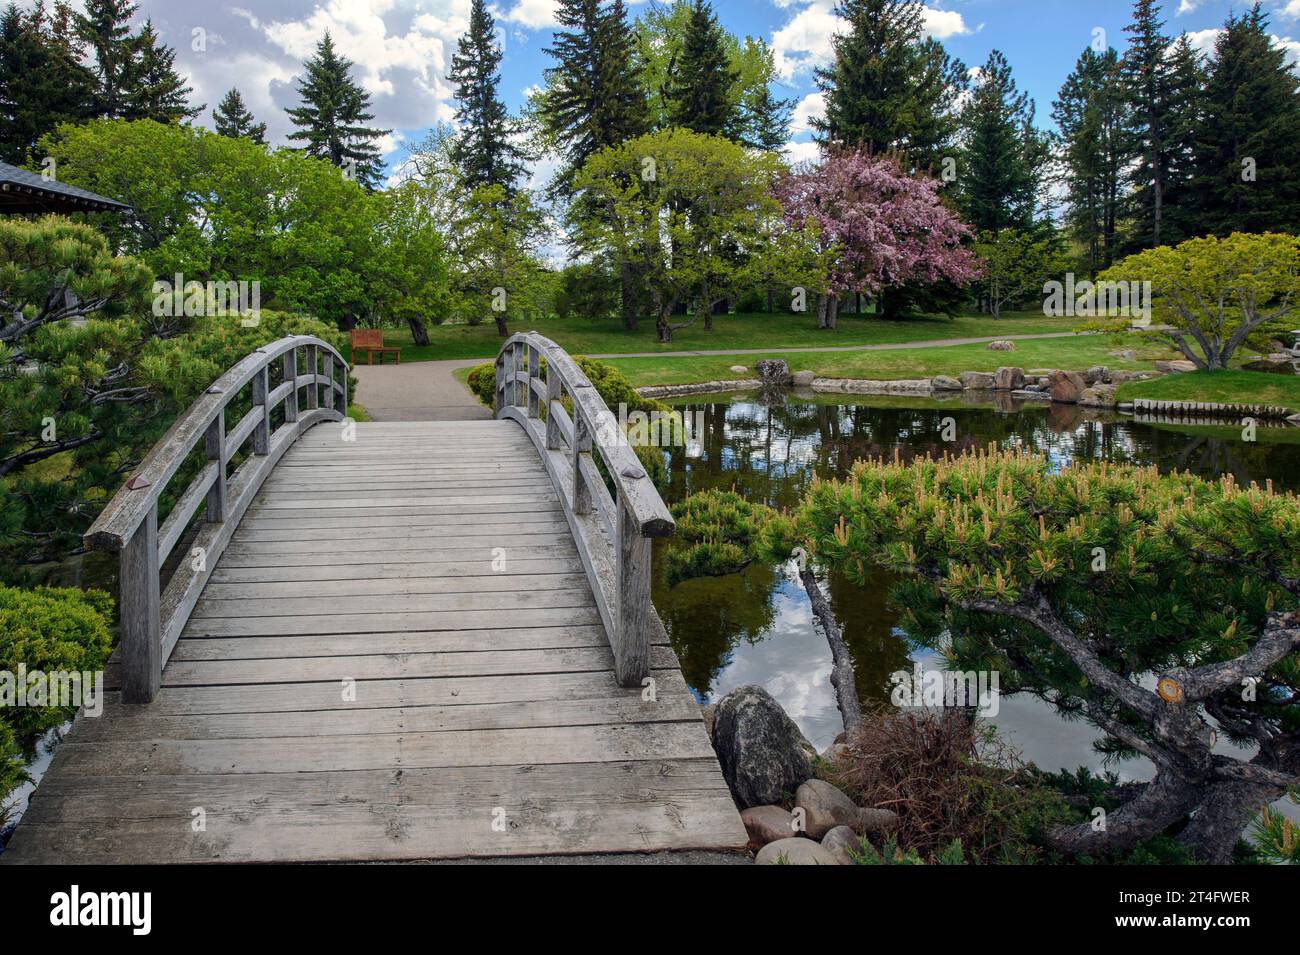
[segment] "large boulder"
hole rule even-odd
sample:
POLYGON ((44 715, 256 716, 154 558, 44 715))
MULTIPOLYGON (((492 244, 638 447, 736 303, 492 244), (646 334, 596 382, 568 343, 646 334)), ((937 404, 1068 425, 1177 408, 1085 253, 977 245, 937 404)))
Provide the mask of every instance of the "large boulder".
POLYGON ((901 821, 897 813, 891 810, 882 808, 862 808, 859 814, 859 822, 855 829, 868 838, 879 841, 897 831, 901 821))
POLYGON ((1003 366, 998 369, 994 376, 994 389, 1001 391, 1010 391, 1022 389, 1025 384, 1025 372, 1021 367, 1003 366))
POLYGON ((1278 374, 1296 374, 1295 360, 1289 354, 1272 354, 1254 359, 1242 365, 1243 370, 1257 371, 1278 374))
POLYGON ((749 837, 749 845, 751 849, 756 850, 767 844, 775 841, 794 837, 800 834, 795 830, 793 813, 781 807, 772 805, 746 808, 740 815, 749 837))
POLYGON ((816 373, 810 370, 802 370, 792 374, 792 381, 795 386, 802 387, 810 387, 816 378, 816 373))
POLYGON ((810 779, 798 787, 795 798, 795 807, 804 811, 806 831, 810 838, 820 839, 837 826, 845 825, 856 829, 860 824, 861 809, 846 795, 831 783, 818 779, 810 779))
POLYGON ((1052 401, 1066 403, 1077 403, 1082 393, 1086 388, 1086 384, 1082 376, 1075 372, 1065 371, 1055 371, 1049 377, 1049 384, 1052 401))
POLYGON ((931 389, 934 391, 959 391, 963 389, 962 383, 955 378, 945 375, 941 375, 931 378, 931 389))
POLYGON ((991 390, 994 386, 995 376, 991 373, 968 371, 961 373, 960 380, 963 388, 969 390, 991 390))
POLYGON ((1163 360, 1154 362, 1156 371, 1163 373, 1183 373, 1196 371, 1197 367, 1194 362, 1186 360, 1176 360, 1166 361, 1163 360))
POLYGON ((774 865, 778 864, 799 865, 840 865, 838 859, 818 843, 810 839, 794 837, 769 843, 759 850, 755 859, 756 865, 774 865))
POLYGON ((1097 384, 1106 382, 1110 380, 1109 371, 1105 366, 1092 366, 1086 370, 1083 374, 1084 379, 1087 386, 1091 387, 1097 384))
POLYGON ((750 685, 737 688, 718 701, 714 724, 713 743, 726 780, 737 803, 742 809, 781 802, 813 774, 810 753, 816 753, 796 725, 766 690, 759 686, 750 685))
POLYGON ((1097 384, 1084 390, 1079 396, 1079 404, 1086 407, 1095 407, 1109 408, 1117 406, 1117 386, 1112 384, 1097 384))
POLYGON ((1010 351, 1015 350, 1015 343, 1010 340, 998 340, 989 343, 986 347, 987 350, 1010 351))
POLYGON ((758 377, 764 386, 785 386, 791 383, 792 377, 787 362, 783 359, 761 359, 754 366, 758 377))
POLYGON ((1110 380, 1112 384, 1117 384, 1129 381, 1144 380, 1157 376, 1152 372, 1120 370, 1116 370, 1110 372, 1110 380))

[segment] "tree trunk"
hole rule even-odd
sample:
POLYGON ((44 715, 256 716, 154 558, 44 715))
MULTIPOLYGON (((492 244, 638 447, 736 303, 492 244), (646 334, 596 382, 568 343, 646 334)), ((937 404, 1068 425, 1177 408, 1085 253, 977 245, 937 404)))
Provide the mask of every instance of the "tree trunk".
POLYGON ((1154 837, 1186 816, 1199 802, 1199 785, 1188 780, 1176 779, 1168 772, 1161 770, 1136 798, 1107 814, 1104 829, 1095 831, 1091 822, 1054 829, 1047 838, 1053 847, 1069 855, 1086 854, 1125 855, 1140 843, 1154 837))
POLYGON ((839 297, 833 294, 829 296, 826 311, 826 327, 833 330, 837 327, 838 314, 839 310, 839 297))
POLYGON ((357 316, 350 313, 343 316, 338 320, 338 324, 341 331, 350 332, 355 329, 357 322, 357 316))
POLYGON ((494 312, 494 319, 499 336, 505 339, 509 334, 507 324, 507 320, 504 312, 494 312))
POLYGON ((656 328, 659 342, 666 343, 672 341, 672 328, 669 320, 669 316, 661 308, 656 315, 656 328))
POLYGON ((774 293, 770 285, 766 291, 766 302, 767 304, 766 311, 768 315, 774 313, 774 293))
POLYGON ((829 603, 818 584, 815 574, 811 569, 800 569, 800 579, 809 598, 813 612, 821 626, 831 651, 833 664, 830 681, 836 692, 837 704, 841 712, 843 724, 846 730, 852 730, 862 722, 861 706, 857 695, 854 670, 851 656, 843 640, 840 628, 829 603))
POLYGON ((1209 784, 1203 789, 1200 805, 1185 828, 1178 836, 1179 841, 1186 845, 1203 861, 1212 864, 1229 864, 1232 860, 1232 853, 1246 827, 1259 809, 1281 796, 1285 790, 1271 785, 1241 781, 1223 781, 1209 784))
POLYGON ((819 293, 817 307, 818 323, 817 328, 822 329, 829 327, 827 324, 828 296, 819 293))
POLYGON ((411 334, 413 343, 418 346, 427 346, 429 343, 428 333, 423 320, 417 317, 410 317, 407 321, 411 334))

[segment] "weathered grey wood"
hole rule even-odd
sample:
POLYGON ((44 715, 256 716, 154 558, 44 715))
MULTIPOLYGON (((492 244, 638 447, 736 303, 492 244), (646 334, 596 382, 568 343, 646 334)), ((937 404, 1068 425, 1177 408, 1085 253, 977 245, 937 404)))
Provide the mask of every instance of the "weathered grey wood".
POLYGON ((570 443, 571 489, 571 509, 576 514, 587 514, 591 508, 591 492, 583 472, 582 463, 591 459, 592 436, 590 427, 580 412, 574 422, 574 440, 570 443))
POLYGON ((287 389, 284 399, 284 420, 287 425, 297 421, 299 407, 297 377, 298 352, 297 348, 293 348, 283 354, 282 363, 282 370, 283 386, 287 389))
MULTIPOLYGON (((478 629, 497 625, 502 620, 502 612, 494 610, 467 610, 459 611, 387 613, 383 614, 367 613, 256 618, 207 618, 192 621, 187 625, 195 635, 224 636, 283 634, 367 633, 396 631, 478 629)), ((528 611, 528 621, 535 626, 560 626, 589 625, 602 622, 596 608, 542 608, 528 611)))
POLYGON ((547 431, 546 446, 548 450, 556 450, 560 448, 561 437, 566 437, 571 441, 572 425, 561 403, 562 391, 562 379, 558 372, 553 371, 548 367, 546 377, 546 390, 545 405, 547 412, 547 431), (568 437, 562 432, 560 414, 569 425, 568 437))
MULTIPOLYGON (((446 579, 489 576, 497 573, 479 562, 469 566, 461 560, 388 562, 379 561, 356 564, 322 565, 310 560, 303 560, 292 563, 281 561, 269 566, 259 565, 240 567, 224 559, 213 573, 212 580, 224 582, 284 582, 319 581, 332 583, 343 580, 446 579)), ((513 558, 509 565, 513 573, 581 573, 585 570, 578 555, 564 558, 513 558)))
POLYGON ((638 686, 649 673, 649 639, 653 609, 651 601, 651 540, 641 534, 637 520, 631 509, 620 500, 618 510, 617 559, 618 599, 617 631, 613 639, 616 678, 621 686, 638 686))
POLYGON ((368 595, 477 593, 518 590, 535 593, 553 590, 586 589, 588 585, 585 576, 579 571, 566 573, 490 574, 478 576, 440 577, 415 577, 311 581, 305 582, 281 581, 227 581, 211 578, 204 592, 204 598, 222 599, 368 595))
POLYGON ((181 537, 198 507, 199 503, 209 497, 221 471, 220 465, 215 460, 203 468, 175 504, 159 531, 158 553, 160 565, 164 563, 181 537))
POLYGON ((243 445, 256 430, 265 426, 266 422, 266 410, 264 406, 254 405, 240 420, 238 424, 230 431, 225 440, 224 451, 227 461, 233 458, 243 445))
POLYGON ((156 503, 120 552, 119 602, 121 656, 123 661, 121 679, 123 701, 130 703, 146 703, 153 699, 160 685, 163 661, 160 631, 160 591, 157 530, 157 508, 156 503))
POLYGON ((204 521, 211 523, 218 523, 225 520, 227 497, 227 482, 226 463, 228 459, 225 448, 225 416, 223 407, 205 431, 205 453, 215 470, 214 481, 205 497, 205 506, 204 521))
POLYGON ((251 399, 253 407, 259 410, 259 418, 253 431, 253 453, 259 455, 268 454, 270 441, 270 412, 272 407, 269 403, 269 366, 264 366, 255 375, 251 384, 251 399))
POLYGON ((305 355, 307 376, 310 382, 307 389, 307 409, 315 409, 319 407, 318 366, 318 351, 316 345, 308 345, 303 350, 305 355))
POLYGON ((190 617, 195 627, 203 627, 199 620, 205 618, 243 618, 255 616, 261 619, 285 616, 337 615, 347 613, 363 613, 381 618, 389 614, 406 613, 428 613, 457 610, 492 611, 512 611, 528 609, 585 608, 595 606, 590 591, 586 586, 578 589, 531 592, 521 591, 474 593, 358 595, 332 597, 318 596, 261 601, 257 598, 201 598, 190 617))
POLYGON ((335 386, 333 356, 327 352, 322 355, 322 373, 326 380, 325 398, 323 406, 337 410, 337 396, 335 386))
POLYGON ((539 390, 544 387, 540 381, 540 358, 536 347, 529 346, 527 354, 529 366, 528 371, 529 380, 528 403, 528 413, 530 418, 538 418, 540 406, 539 399, 539 390))

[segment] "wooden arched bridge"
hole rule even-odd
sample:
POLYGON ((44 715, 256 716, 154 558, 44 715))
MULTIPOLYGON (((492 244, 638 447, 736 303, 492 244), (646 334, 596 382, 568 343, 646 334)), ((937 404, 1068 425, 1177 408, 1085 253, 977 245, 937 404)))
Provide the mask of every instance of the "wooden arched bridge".
POLYGON ((86 540, 120 554, 120 645, 110 666, 102 715, 82 712, 57 752, 3 858, 4 862, 195 862, 382 860, 741 848, 747 840, 700 717, 650 600, 651 539, 673 532, 673 520, 589 379, 562 349, 536 333, 511 337, 498 355, 495 420, 353 424, 348 418, 347 366, 339 353, 320 339, 293 336, 263 347, 224 374, 166 434, 98 518, 86 540))

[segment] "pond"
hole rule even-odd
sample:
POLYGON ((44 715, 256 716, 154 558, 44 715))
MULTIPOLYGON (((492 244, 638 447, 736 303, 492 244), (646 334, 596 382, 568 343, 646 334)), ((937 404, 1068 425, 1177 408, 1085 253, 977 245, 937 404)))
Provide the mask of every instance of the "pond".
MULTIPOLYGON (((670 503, 711 488, 734 489, 749 499, 778 507, 794 505, 813 476, 845 477, 854 461, 866 457, 939 453, 981 446, 1024 447, 1047 454, 1054 465, 1101 459, 1189 471, 1209 478, 1230 472, 1241 482, 1273 480, 1275 488, 1300 491, 1300 427, 1258 428, 1254 441, 1243 440, 1241 425, 1187 426, 1151 423, 1071 405, 1018 401, 1004 394, 964 394, 948 399, 783 394, 763 400, 754 394, 697 396, 672 402, 694 425, 686 448, 671 452, 665 497, 670 503)), ((668 586, 661 548, 657 552, 654 599, 680 660, 687 681, 702 702, 713 701, 737 686, 755 683, 771 692, 820 751, 843 729, 830 682, 831 658, 825 639, 815 630, 808 599, 793 569, 754 564, 739 573, 668 586)), ((890 673, 932 663, 925 654, 913 654, 888 602, 890 576, 880 570, 863 586, 854 586, 832 570, 823 581, 853 658, 861 702, 887 702, 890 673)), ((1091 744, 1100 734, 1084 722, 1064 722, 1037 699, 1005 696, 993 723, 1023 755, 1047 770, 1103 767, 1091 744)), ((1109 767, 1128 779, 1150 778, 1146 767, 1136 761, 1109 767)))

